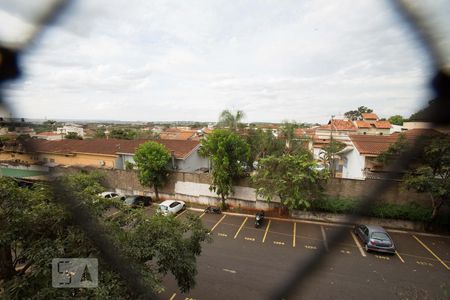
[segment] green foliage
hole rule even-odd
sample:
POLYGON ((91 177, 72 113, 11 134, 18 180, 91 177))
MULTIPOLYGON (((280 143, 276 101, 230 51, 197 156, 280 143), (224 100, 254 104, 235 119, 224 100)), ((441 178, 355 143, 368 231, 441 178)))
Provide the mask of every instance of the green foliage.
POLYGON ((209 158, 212 168, 212 183, 209 190, 216 192, 222 199, 222 203, 225 204, 225 200, 233 191, 233 184, 235 180, 245 175, 250 154, 250 147, 244 140, 234 133, 227 130, 213 130, 215 131, 206 138, 201 140, 202 147, 200 149, 199 154, 209 158))
POLYGON ((376 159, 379 162, 384 164, 388 164, 390 163, 399 156, 402 152, 403 151, 409 147, 410 145, 404 134, 400 134, 396 142, 390 145, 387 150, 379 154, 376 159))
MULTIPOLYGON (((413 221, 424 222, 429 222, 431 219, 432 209, 421 206, 414 202, 404 204, 388 203, 378 203, 372 206, 370 210, 366 216, 389 219, 396 219, 413 221)), ((311 209, 315 211, 342 214, 349 214, 357 212, 358 201, 353 199, 345 198, 336 198, 324 197, 312 202, 311 209)))
POLYGON ((169 174, 167 168, 167 166, 171 158, 171 154, 164 145, 150 141, 140 145, 136 151, 134 157, 135 164, 138 169, 138 174, 140 183, 145 186, 151 186, 154 188, 157 200, 159 200, 159 196, 158 189, 162 187, 168 179, 169 174))
POLYGON ((253 166, 253 162, 257 161, 258 159, 263 158, 267 156, 272 155, 278 156, 283 154, 284 148, 284 142, 281 140, 275 138, 271 131, 264 131, 259 128, 257 129, 250 129, 245 137, 246 141, 249 145, 250 149, 249 162, 249 166, 253 166))
POLYGON ((352 110, 345 113, 344 114, 345 117, 353 121, 360 119, 362 119, 362 114, 365 113, 372 113, 373 111, 373 110, 364 106, 360 106, 357 110, 352 110))
POLYGON ((393 115, 395 116, 391 116, 388 120, 391 124, 398 125, 403 125, 404 119, 401 115, 393 115))
MULTIPOLYGON (((132 299, 137 297, 116 272, 114 266, 107 265, 94 243, 78 228, 72 225, 72 216, 68 214, 52 189, 45 185, 36 185, 31 189, 19 188, 13 179, 0 177, 0 252, 14 254, 9 257, 4 255, 0 256, 0 297, 16 299, 64 299, 74 296, 85 299, 132 299), (51 287, 51 269, 49 265, 52 259, 57 257, 93 257, 99 259, 99 287, 95 289, 56 289, 51 287), (24 267, 23 272, 14 268, 23 263, 24 267)), ((59 179, 73 194, 103 225, 120 253, 126 255, 141 274, 141 279, 155 292, 162 290, 162 278, 169 272, 174 275, 182 291, 187 291, 195 285, 196 265, 196 258, 201 252, 201 242, 209 240, 208 230, 203 227, 198 217, 190 215, 182 221, 171 217, 149 216, 139 209, 131 209, 118 200, 97 198, 96 193, 103 190, 99 181, 103 176, 98 173, 78 173, 59 179), (110 205, 114 201, 120 211, 114 218, 104 218, 105 214, 110 205)))
POLYGON ((127 139, 129 140, 136 139, 138 135, 136 131, 136 130, 131 129, 127 128, 123 129, 124 128, 116 128, 111 130, 110 135, 109 133, 110 138, 117 139, 127 139))
MULTIPOLYGON (((414 162, 404 177, 404 184, 406 188, 422 193, 427 193, 430 197, 433 209, 432 219, 436 218, 441 207, 450 203, 450 136, 441 134, 439 135, 419 138, 415 144, 415 148, 423 150, 414 158, 414 162)), ((406 150, 409 145, 404 137, 400 136, 397 142, 393 144, 383 153, 379 155, 378 160, 384 163, 388 163, 401 153, 406 150)))
POLYGON ((72 139, 77 140, 81 140, 84 139, 75 132, 69 132, 65 135, 65 139, 72 139))
POLYGON ((95 134, 94 137, 97 138, 104 138, 106 137, 105 130, 104 128, 98 128, 95 130, 95 134))
POLYGON ((271 156, 261 159, 255 174, 252 178, 259 196, 263 197, 270 201, 275 197, 279 197, 282 205, 290 209, 297 208, 309 208, 313 200, 319 198, 323 190, 323 186, 329 175, 327 171, 318 171, 317 164, 312 158, 310 154, 299 154, 291 155, 287 154, 279 157, 271 156))
POLYGON ((346 144, 342 142, 335 140, 331 140, 329 144, 323 147, 322 150, 323 151, 320 156, 324 162, 328 167, 330 171, 334 178, 334 170, 335 172, 334 162, 337 153, 342 150, 346 147, 346 144))
POLYGON ((219 119, 218 126, 222 128, 226 128, 232 131, 238 131, 242 126, 241 122, 245 116, 244 112, 240 110, 237 110, 235 114, 228 110, 223 110, 225 111, 222 111, 219 117, 219 119))
POLYGON ((42 124, 36 125, 33 126, 36 133, 47 132, 51 132, 55 131, 57 126, 57 122, 53 120, 47 120, 46 122, 45 120, 42 124))

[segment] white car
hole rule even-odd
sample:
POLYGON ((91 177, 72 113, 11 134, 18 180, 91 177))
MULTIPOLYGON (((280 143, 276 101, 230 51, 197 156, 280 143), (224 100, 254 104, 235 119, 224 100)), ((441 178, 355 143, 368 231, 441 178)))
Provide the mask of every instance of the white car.
POLYGON ((177 200, 166 200, 161 203, 160 203, 158 208, 158 212, 164 215, 175 214, 182 210, 186 209, 186 207, 185 202, 177 200))
POLYGON ((106 199, 117 198, 121 199, 122 200, 126 199, 125 198, 125 196, 114 192, 104 192, 99 194, 98 195, 98 196, 106 199))

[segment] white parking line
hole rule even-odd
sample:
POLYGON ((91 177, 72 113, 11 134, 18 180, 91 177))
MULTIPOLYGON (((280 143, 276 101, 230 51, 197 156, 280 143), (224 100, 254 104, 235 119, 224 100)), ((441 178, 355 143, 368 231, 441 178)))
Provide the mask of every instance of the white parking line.
POLYGON ((221 219, 216 223, 210 231, 211 232, 219 225, 226 216, 227 215, 223 215, 221 219))
POLYGON ((427 250, 444 266, 447 270, 450 270, 449 266, 440 258, 423 242, 418 238, 414 235, 412 235, 413 237, 414 238, 427 250))
POLYGON ((175 216, 175 218, 178 218, 179 217, 185 213, 186 213, 187 210, 184 210, 184 211, 175 216))
POLYGON ((363 257, 366 257, 366 254, 360 244, 357 238, 353 232, 350 232, 352 236, 354 241, 360 252, 363 257))
POLYGON ((175 292, 169 299, 169 300, 173 300, 175 298, 176 294, 175 292))
POLYGON ((323 226, 321 224, 321 229, 323 240, 324 246, 327 252, 328 250, 329 252, 328 244, 325 231, 323 226))

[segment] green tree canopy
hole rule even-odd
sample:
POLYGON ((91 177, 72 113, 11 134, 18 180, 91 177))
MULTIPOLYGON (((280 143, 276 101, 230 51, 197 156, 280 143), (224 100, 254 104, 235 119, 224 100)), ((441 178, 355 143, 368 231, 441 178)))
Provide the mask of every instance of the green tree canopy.
POLYGON ((222 206, 225 206, 225 200, 233 191, 233 184, 236 179, 243 176, 248 168, 247 163, 249 160, 250 152, 250 148, 246 142, 236 134, 228 130, 220 130, 215 130, 205 138, 201 140, 200 154, 205 157, 208 157, 210 161, 212 169, 212 183, 209 190, 216 192, 222 199, 222 206))
POLYGON ((281 140, 276 138, 270 130, 264 131, 260 128, 256 129, 252 128, 248 132, 244 137, 249 145, 250 149, 249 162, 249 166, 253 166, 253 163, 259 159, 271 155, 281 155, 284 150, 284 142, 281 140))
POLYGON ((72 139, 77 140, 81 140, 84 139, 75 132, 69 132, 65 135, 65 139, 72 139))
POLYGON ((317 163, 312 159, 311 155, 305 154, 287 154, 280 156, 270 156, 260 160, 256 172, 252 178, 259 196, 263 197, 270 201, 279 196, 282 205, 290 209, 308 208, 314 200, 320 196, 323 190, 323 185, 328 177, 328 172, 323 170, 319 170, 317 163))
POLYGON ((138 169, 138 176, 141 184, 145 186, 153 187, 157 201, 159 201, 159 189, 164 185, 167 180, 169 175, 167 167, 171 158, 171 154, 164 145, 150 141, 140 145, 136 151, 134 157, 135 164, 138 169))
POLYGON ((122 139, 127 139, 131 140, 132 139, 136 139, 138 135, 136 130, 127 128, 115 128, 111 130, 109 136, 111 137, 109 138, 122 139))
MULTIPOLYGON (((67 211, 52 188, 44 184, 39 184, 30 189, 20 188, 14 180, 0 176, 0 297, 15 299, 62 299, 74 296, 87 299, 132 299, 137 297, 117 271, 116 266, 108 265, 94 242, 88 238, 84 231, 72 224, 73 217, 67 211), (94 289, 56 289, 51 287, 51 259, 60 257, 87 257, 98 258, 99 266, 99 287, 94 289)), ((131 280, 141 280, 149 286, 149 292, 156 293, 162 289, 162 278, 169 272, 175 276, 181 291, 187 291, 195 285, 196 265, 196 258, 201 252, 201 243, 209 238, 207 232, 198 218, 191 215, 184 220, 159 216, 147 216, 143 210, 126 208, 120 200, 99 198, 95 193, 105 190, 98 181, 102 176, 78 173, 60 179, 66 188, 71 191, 80 202, 80 206, 87 207, 91 215, 99 220, 104 227, 119 254, 124 255, 142 276, 131 280), (110 207, 114 205, 119 212, 112 217, 108 217, 110 207)))
POLYGON ((334 178, 335 166, 335 160, 337 157, 337 153, 344 149, 346 146, 346 144, 342 142, 335 140, 331 140, 329 144, 323 147, 320 155, 323 161, 328 167, 331 174, 334 178))
POLYGON ((245 116, 244 112, 240 110, 237 110, 234 115, 230 110, 226 110, 222 111, 219 117, 219 119, 218 126, 222 128, 227 128, 232 131, 238 131, 240 127, 242 127, 241 123, 245 116))
POLYGON ((364 106, 361 106, 356 109, 358 110, 351 110, 345 113, 344 114, 345 117, 349 119, 354 121, 360 119, 362 119, 362 114, 365 113, 372 113, 373 111, 373 110, 364 106))
POLYGON ((398 125, 403 125, 404 119, 401 115, 393 115, 395 116, 391 116, 388 120, 391 124, 398 125))
MULTIPOLYGON (((435 220, 442 206, 450 204, 450 136, 442 134, 437 134, 433 136, 422 136, 415 142, 414 147, 421 150, 414 159, 408 170, 399 170, 406 171, 404 178, 404 186, 409 189, 428 194, 430 198, 433 210, 431 220, 435 220)), ((407 149, 413 145, 406 139, 404 135, 400 135, 399 139, 384 152, 378 156, 378 161, 388 165, 402 153, 407 149)))

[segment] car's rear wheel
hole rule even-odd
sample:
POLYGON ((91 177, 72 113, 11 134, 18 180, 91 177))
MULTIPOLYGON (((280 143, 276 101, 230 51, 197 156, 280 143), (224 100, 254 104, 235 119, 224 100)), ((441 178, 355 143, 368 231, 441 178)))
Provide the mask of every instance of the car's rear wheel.
POLYGON ((370 250, 367 244, 365 244, 364 247, 366 252, 369 252, 370 250))
POLYGON ((182 210, 185 210, 186 209, 186 205, 183 205, 182 210))

